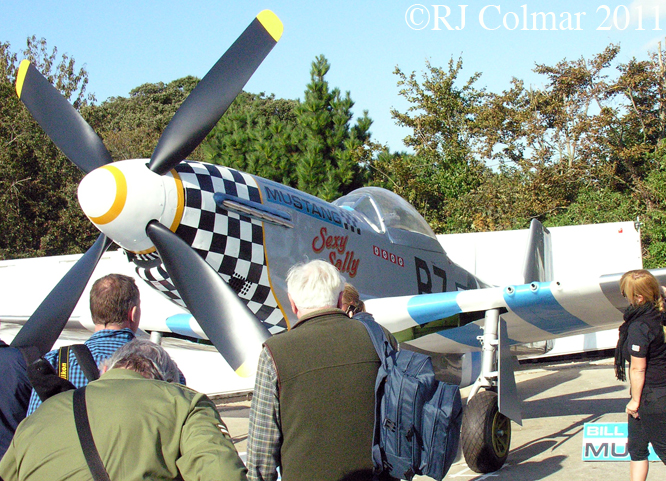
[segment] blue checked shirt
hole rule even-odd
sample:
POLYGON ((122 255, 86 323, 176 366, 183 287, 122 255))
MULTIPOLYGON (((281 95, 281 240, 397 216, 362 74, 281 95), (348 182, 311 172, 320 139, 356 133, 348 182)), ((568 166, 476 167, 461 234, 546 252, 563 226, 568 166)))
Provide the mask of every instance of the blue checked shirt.
MULTIPOLYGON (((103 361, 110 357, 117 349, 135 338, 134 334, 128 327, 120 330, 102 330, 96 332, 85 342, 98 366, 103 361)), ((69 381, 77 388, 89 384, 79 365, 74 355, 70 350, 69 363, 69 381)), ((33 388, 27 413, 27 415, 32 414, 42 402, 33 388)), ((44 358, 51 363, 58 372, 57 360, 58 356, 58 349, 47 352, 44 358)))
POLYGON ((248 481, 274 481, 278 479, 277 468, 281 465, 280 451, 282 440, 278 391, 278 380, 276 368, 268 350, 264 346, 259 358, 254 391, 249 418, 249 424, 247 448, 247 475, 248 481))

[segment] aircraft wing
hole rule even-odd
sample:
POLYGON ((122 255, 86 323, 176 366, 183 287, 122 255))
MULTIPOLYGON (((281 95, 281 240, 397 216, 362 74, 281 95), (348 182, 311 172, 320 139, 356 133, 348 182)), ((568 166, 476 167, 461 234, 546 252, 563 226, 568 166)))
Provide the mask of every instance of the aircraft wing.
MULTIPOLYGON (((619 281, 622 274, 614 274, 586 280, 572 281, 536 282, 522 285, 397 297, 371 299, 366 302, 367 309, 377 320, 393 333, 414 329, 415 337, 408 344, 427 351, 441 353, 462 353, 481 350, 481 345, 477 338, 483 334, 483 312, 492 309, 500 309, 500 314, 507 324, 509 341, 513 345, 599 331, 616 327, 622 322, 624 309, 628 306, 620 291, 619 281), (459 326, 447 328, 418 337, 419 328, 440 319, 449 319, 459 326), (461 319, 470 318, 469 313, 478 313, 477 320, 465 324, 461 319)), ((666 269, 651 270, 662 285, 666 284, 666 269)))

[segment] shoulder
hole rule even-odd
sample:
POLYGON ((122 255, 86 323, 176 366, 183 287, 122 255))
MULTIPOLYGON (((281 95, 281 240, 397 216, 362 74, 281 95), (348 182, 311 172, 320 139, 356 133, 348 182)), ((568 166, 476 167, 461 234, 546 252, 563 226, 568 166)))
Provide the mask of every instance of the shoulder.
POLYGON ((663 332, 661 320, 662 317, 660 312, 655 310, 647 315, 639 317, 628 326, 627 335, 628 342, 632 345, 647 345, 657 338, 663 335, 663 332))
POLYGON ((20 350, 14 347, 11 347, 1 341, 0 342, 0 357, 4 359, 10 359, 22 357, 20 350))
POLYGON ((377 324, 382 330, 394 349, 398 349, 398 342, 390 331, 385 327, 377 322, 371 314, 366 312, 361 312, 354 315, 353 319, 360 321, 363 323, 369 323, 371 322, 377 324))
POLYGON ((651 323, 648 319, 644 318, 640 318, 631 323, 628 327, 627 334, 628 332, 628 338, 634 341, 642 338, 647 339, 651 330, 651 323))
POLYGON ((62 428, 68 424, 68 420, 72 418, 73 401, 72 401, 74 390, 64 391, 46 399, 42 404, 40 400, 39 409, 35 410, 20 423, 16 430, 15 437, 17 444, 34 449, 38 449, 47 445, 60 437, 65 436, 62 432, 62 428))
POLYGON ((134 333, 129 329, 123 329, 119 330, 103 330, 95 332, 84 344, 90 349, 94 356, 98 350, 114 352, 118 348, 134 339, 135 337, 134 333))
POLYGON ((72 411, 74 389, 61 392, 50 397, 41 403, 40 409, 37 410, 25 419, 24 423, 34 424, 38 427, 43 424, 48 424, 52 423, 54 419, 61 419, 61 417, 70 415, 72 411))
POLYGON ((58 350, 52 350, 48 352, 43 356, 48 362, 55 365, 56 360, 58 355, 58 350))
POLYGON ((655 309, 654 309, 637 318, 629 327, 629 332, 634 331, 648 332, 648 331, 660 329, 662 326, 663 313, 655 309))
POLYGON ((218 415, 215 403, 205 394, 178 383, 170 383, 163 381, 151 381, 155 386, 164 392, 168 400, 176 400, 176 402, 181 402, 183 407, 185 404, 189 405, 189 411, 204 409, 209 411, 215 415, 218 415))
POLYGON ((116 383, 122 383, 124 393, 136 396, 141 396, 143 401, 150 402, 147 398, 156 399, 162 398, 171 403, 175 402, 181 405, 184 403, 195 405, 201 403, 215 407, 214 403, 204 394, 178 383, 171 383, 159 380, 145 379, 139 374, 133 371, 124 369, 111 369, 102 375, 99 380, 94 381, 89 384, 89 388, 102 390, 109 389, 119 389, 121 384, 116 383))

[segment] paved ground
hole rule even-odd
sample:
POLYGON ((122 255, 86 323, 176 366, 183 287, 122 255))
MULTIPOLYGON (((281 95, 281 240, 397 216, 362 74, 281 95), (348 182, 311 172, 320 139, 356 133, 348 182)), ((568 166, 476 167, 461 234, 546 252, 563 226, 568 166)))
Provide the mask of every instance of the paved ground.
MULTIPOLYGON (((500 471, 484 475, 479 475, 470 471, 462 458, 453 465, 445 479, 533 481, 545 479, 554 481, 591 480, 609 480, 629 479, 629 462, 585 462, 581 461, 583 424, 587 422, 622 422, 627 419, 623 413, 628 397, 628 385, 615 381, 612 359, 524 366, 516 375, 519 394, 523 402, 523 427, 513 424, 512 447, 507 463, 500 471)), ((249 401, 220 404, 220 412, 231 432, 239 452, 244 452, 246 448, 249 401)), ((650 479, 666 479, 666 467, 658 461, 650 464, 650 479)), ((416 477, 420 481, 430 479, 425 477, 416 477)))

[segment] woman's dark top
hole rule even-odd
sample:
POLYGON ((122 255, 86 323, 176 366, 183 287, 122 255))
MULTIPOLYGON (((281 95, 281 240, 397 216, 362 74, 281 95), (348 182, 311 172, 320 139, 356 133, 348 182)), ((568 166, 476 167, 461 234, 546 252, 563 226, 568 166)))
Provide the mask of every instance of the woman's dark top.
POLYGON ((663 314, 650 304, 645 304, 641 306, 628 308, 625 314, 625 323, 621 328, 621 333, 626 324, 626 340, 623 344, 622 353, 625 359, 630 360, 630 356, 638 358, 646 358, 645 387, 655 388, 666 387, 666 346, 662 322, 663 314))

